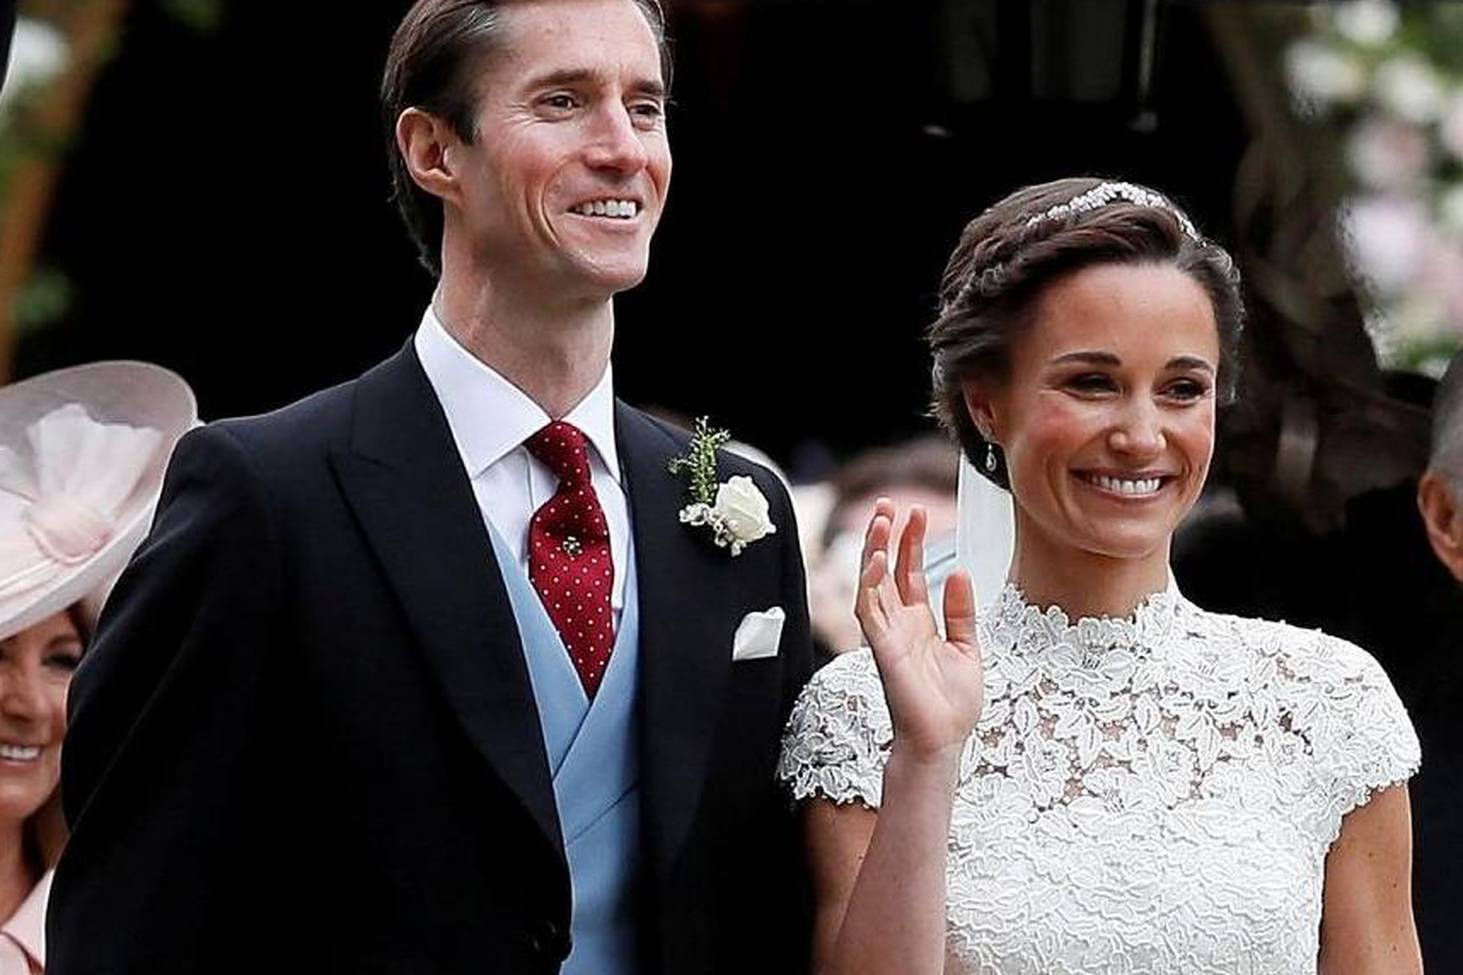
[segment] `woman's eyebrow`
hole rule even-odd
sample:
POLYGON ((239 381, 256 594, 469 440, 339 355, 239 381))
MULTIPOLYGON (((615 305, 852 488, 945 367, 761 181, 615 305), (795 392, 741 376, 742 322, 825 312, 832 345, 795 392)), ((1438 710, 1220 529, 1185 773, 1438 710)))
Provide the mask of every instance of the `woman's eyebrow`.
POLYGON ((1204 371, 1212 374, 1215 370, 1211 363, 1202 358, 1191 356, 1178 356, 1167 362, 1167 367, 1171 369, 1191 369, 1204 371))
POLYGON ((1050 364, 1060 364, 1074 362, 1097 365, 1117 366, 1121 364, 1121 358, 1109 352, 1093 350, 1082 350, 1063 354, 1052 359, 1050 364))

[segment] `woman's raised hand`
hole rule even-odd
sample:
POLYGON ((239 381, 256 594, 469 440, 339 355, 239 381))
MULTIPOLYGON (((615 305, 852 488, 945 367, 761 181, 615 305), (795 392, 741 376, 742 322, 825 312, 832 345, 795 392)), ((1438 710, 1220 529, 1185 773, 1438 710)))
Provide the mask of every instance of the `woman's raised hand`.
POLYGON ((945 638, 941 638, 931 611, 923 568, 926 515, 923 508, 914 506, 898 541, 896 562, 890 571, 889 546, 897 510, 891 501, 881 498, 877 502, 866 535, 855 613, 875 657, 893 722, 895 745, 922 759, 958 754, 978 720, 983 706, 983 668, 976 632, 975 599, 970 576, 957 568, 946 581, 944 593, 945 638))

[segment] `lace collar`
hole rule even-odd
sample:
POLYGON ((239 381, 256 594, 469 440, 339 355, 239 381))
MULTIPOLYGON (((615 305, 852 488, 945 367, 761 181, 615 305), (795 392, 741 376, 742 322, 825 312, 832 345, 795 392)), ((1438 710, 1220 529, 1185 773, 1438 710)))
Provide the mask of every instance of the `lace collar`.
POLYGON ((1124 650, 1141 657, 1148 656, 1166 644, 1184 601, 1171 577, 1168 588, 1147 596, 1128 617, 1081 617, 1073 622, 1059 606, 1042 607, 1032 604, 1018 586, 1008 581, 991 607, 981 615, 983 644, 990 649, 1028 657, 1075 656, 1074 663, 1098 661, 1114 650, 1124 650))

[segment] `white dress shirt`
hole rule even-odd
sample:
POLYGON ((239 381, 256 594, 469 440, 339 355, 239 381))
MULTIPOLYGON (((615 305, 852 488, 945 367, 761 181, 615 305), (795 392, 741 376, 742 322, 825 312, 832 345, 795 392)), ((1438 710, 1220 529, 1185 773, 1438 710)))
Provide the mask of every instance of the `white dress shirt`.
MULTIPOLYGON (((557 491, 558 478, 525 448, 524 442, 553 419, 534 400, 459 344, 447 331, 429 305, 415 335, 414 346, 422 366, 444 410, 454 440, 483 517, 509 547, 523 572, 528 573, 528 529, 533 513, 557 491)), ((624 581, 629 551, 629 516, 615 441, 612 371, 607 363, 603 376, 591 391, 562 419, 583 432, 592 448, 589 453, 592 484, 607 519, 614 570, 611 604, 617 627, 624 602, 624 581)))

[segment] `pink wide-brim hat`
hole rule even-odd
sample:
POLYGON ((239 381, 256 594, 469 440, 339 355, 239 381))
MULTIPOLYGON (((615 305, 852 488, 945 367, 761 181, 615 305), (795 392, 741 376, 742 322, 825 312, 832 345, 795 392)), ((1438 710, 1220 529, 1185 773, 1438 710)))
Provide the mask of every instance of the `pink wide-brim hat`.
POLYGON ((186 381, 170 370, 144 362, 108 361, 61 369, 0 388, 0 640, 80 603, 87 629, 93 628, 106 594, 149 529, 171 452, 178 439, 198 423, 196 400, 186 381))

